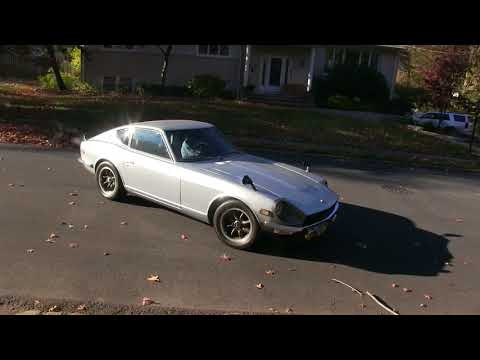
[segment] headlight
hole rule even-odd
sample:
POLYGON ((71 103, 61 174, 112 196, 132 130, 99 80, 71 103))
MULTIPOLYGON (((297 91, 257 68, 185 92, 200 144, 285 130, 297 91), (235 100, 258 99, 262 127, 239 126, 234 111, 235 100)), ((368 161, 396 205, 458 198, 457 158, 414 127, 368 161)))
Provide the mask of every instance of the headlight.
POLYGON ((284 200, 278 200, 275 207, 274 212, 278 219, 279 219, 283 222, 288 225, 299 225, 303 224, 305 217, 302 211, 301 211, 294 206, 288 202, 284 200))

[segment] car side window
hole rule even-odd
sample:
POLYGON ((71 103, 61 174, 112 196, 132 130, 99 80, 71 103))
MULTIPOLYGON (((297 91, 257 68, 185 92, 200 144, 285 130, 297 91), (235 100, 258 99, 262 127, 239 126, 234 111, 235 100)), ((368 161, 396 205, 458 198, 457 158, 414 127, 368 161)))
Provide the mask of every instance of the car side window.
POLYGON ((117 130, 117 136, 119 139, 123 144, 128 146, 129 138, 130 136, 129 129, 127 128, 123 129, 121 129, 117 130))
POLYGON ((132 136, 131 145, 130 143, 131 148, 154 155, 162 157, 168 159, 170 159, 167 148, 160 133, 156 131, 148 129, 136 128, 132 136))
POLYGON ((433 119, 433 115, 432 113, 428 113, 423 115, 422 114, 421 118, 426 119, 433 119))
POLYGON ((455 121, 458 122, 464 122, 462 123, 466 122, 465 117, 466 116, 460 115, 453 115, 455 121))

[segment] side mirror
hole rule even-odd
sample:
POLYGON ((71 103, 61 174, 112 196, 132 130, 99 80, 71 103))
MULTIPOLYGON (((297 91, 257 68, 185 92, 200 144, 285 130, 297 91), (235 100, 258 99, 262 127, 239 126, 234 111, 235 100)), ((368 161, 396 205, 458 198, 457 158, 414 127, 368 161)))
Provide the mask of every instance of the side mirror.
POLYGON ((245 175, 242 180, 242 184, 247 185, 253 186, 252 187, 256 192, 256 189, 252 180, 248 175, 245 175))

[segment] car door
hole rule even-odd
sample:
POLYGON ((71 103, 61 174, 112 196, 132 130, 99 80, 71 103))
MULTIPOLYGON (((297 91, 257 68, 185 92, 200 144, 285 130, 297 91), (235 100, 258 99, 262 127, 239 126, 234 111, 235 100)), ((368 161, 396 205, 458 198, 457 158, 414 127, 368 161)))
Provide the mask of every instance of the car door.
POLYGON ((180 207, 180 177, 175 164, 170 154, 161 131, 142 127, 135 127, 130 142, 130 151, 123 161, 124 178, 125 186, 128 190, 175 207, 180 207))

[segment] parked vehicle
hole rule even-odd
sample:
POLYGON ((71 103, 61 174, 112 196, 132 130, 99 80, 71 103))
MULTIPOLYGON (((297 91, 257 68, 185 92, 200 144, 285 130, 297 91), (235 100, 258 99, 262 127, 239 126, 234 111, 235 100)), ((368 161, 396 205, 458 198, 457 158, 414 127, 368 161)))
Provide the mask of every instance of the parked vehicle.
POLYGON ((309 172, 309 167, 302 169, 244 153, 234 148, 212 124, 183 120, 169 120, 138 123, 119 127, 105 132, 90 139, 81 142, 79 160, 96 178, 100 194, 109 199, 119 199, 128 192, 169 207, 213 225, 219 238, 232 247, 243 249, 253 246, 261 230, 286 235, 301 233, 308 239, 323 233, 334 219, 339 206, 338 197, 328 186, 327 181, 320 176, 309 172))
POLYGON ((471 131, 472 123, 471 117, 469 115, 465 114, 446 112, 448 113, 436 112, 429 112, 425 113, 417 113, 413 114, 413 121, 415 124, 422 125, 431 124, 433 127, 452 131, 456 131, 461 133, 465 133, 471 131))

